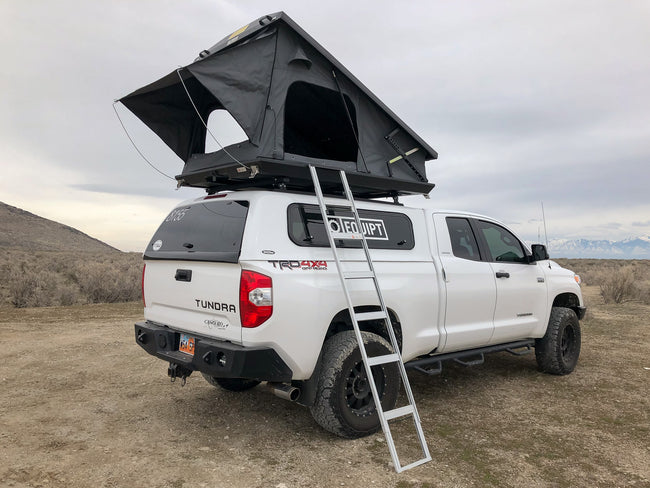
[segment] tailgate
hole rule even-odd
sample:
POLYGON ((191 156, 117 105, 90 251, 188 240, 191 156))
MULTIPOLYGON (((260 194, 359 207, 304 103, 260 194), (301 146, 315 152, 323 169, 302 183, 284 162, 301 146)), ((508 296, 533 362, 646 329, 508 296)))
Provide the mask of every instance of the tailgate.
POLYGON ((239 310, 239 291, 241 268, 238 264, 188 261, 147 260, 144 276, 145 316, 147 320, 199 335, 240 343, 241 339, 241 328, 239 310))

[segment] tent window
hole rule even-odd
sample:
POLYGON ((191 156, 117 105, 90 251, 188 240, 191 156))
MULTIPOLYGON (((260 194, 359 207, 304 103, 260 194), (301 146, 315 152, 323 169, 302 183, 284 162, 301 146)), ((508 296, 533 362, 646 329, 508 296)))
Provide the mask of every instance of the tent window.
POLYGON ((217 109, 210 113, 207 124, 209 130, 214 136, 214 139, 206 130, 205 153, 209 153, 220 150, 221 148, 215 139, 224 147, 233 144, 248 140, 248 138, 243 130, 229 112, 224 109, 217 109))
MULTIPOLYGON (((304 82, 295 82, 288 89, 285 108, 284 148, 285 152, 314 158, 356 162, 358 148, 354 134, 339 92, 304 82)), ((344 96, 354 127, 357 132, 355 108, 348 96, 344 96)))

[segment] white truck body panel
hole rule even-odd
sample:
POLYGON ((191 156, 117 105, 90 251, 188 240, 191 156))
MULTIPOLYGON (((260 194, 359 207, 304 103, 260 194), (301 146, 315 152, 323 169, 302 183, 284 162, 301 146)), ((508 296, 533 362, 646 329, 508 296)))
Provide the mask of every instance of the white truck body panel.
MULTIPOLYGON (((292 370, 294 380, 306 380, 312 375, 332 320, 347 307, 331 251, 328 247, 312 247, 300 245, 290 239, 287 208, 294 203, 317 205, 316 197, 311 195, 263 191, 239 191, 220 197, 220 201, 236 200, 249 202, 239 257, 236 263, 147 259, 144 286, 146 320, 175 329, 248 347, 266 346, 273 349, 292 370), (239 282, 242 269, 259 272, 272 278, 273 315, 258 327, 243 328, 240 321, 239 282), (177 269, 192 270, 192 282, 178 282, 174 278, 177 269)), ((475 261, 454 255, 445 218, 480 219, 503 226, 495 220, 472 214, 421 209, 360 200, 357 209, 404 214, 412 224, 414 243, 406 243, 403 249, 370 249, 386 305, 395 315, 402 331, 402 353, 404 362, 428 354, 458 351, 544 335, 554 297, 561 293, 574 293, 583 305, 579 288, 572 278, 573 274, 551 262, 522 263, 475 261), (496 278, 496 272, 508 273, 510 278, 496 278)), ((371 280, 357 280, 349 284, 354 304, 377 305, 371 280)), ((362 249, 341 248, 338 253, 347 271, 366 269, 362 249)), ((204 198, 181 203, 177 208, 204 204, 204 198)), ((341 200, 328 198, 327 205, 340 205, 341 200)))

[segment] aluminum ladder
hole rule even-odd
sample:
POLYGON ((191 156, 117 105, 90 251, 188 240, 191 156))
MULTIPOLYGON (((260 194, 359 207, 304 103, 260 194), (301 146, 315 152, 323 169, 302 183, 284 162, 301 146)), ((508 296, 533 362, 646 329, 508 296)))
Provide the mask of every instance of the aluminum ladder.
MULTIPOLYGON (((365 236, 362 232, 345 233, 337 232, 335 238, 330 229, 326 206, 316 167, 311 164, 309 167, 315 191, 331 249, 335 260, 341 284, 347 303, 352 323, 382 429, 384 433, 395 469, 398 473, 428 462, 431 458, 422 428, 420 419, 389 315, 380 288, 365 236), (397 363, 401 379, 409 403, 404 406, 386 411, 382 408, 371 367, 390 363, 397 363), (403 467, 400 463, 388 420, 412 416, 423 456, 424 457, 403 467), (389 336, 394 353, 375 357, 368 357, 362 337, 359 322, 369 320, 383 320, 389 336), (354 311, 354 307, 347 284, 348 280, 357 280, 366 279, 372 280, 381 309, 381 311, 358 313, 354 311), (335 240, 352 240, 361 241, 368 267, 368 271, 343 271, 335 240)), ((363 229, 358 211, 344 171, 340 169, 339 174, 344 191, 345 199, 344 204, 348 206, 355 219, 357 230, 363 229)))

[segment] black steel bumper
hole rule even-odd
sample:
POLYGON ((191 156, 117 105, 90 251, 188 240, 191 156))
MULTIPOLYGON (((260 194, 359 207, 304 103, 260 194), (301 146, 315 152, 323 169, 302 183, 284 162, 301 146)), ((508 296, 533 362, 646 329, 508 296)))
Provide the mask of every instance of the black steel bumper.
POLYGON ((135 338, 137 343, 150 354, 166 361, 177 364, 192 371, 199 371, 215 377, 255 379, 260 381, 287 382, 292 380, 292 371, 273 349, 262 347, 245 347, 227 342, 192 335, 195 339, 194 356, 179 351, 180 333, 169 328, 147 322, 140 322, 135 324, 135 338))

